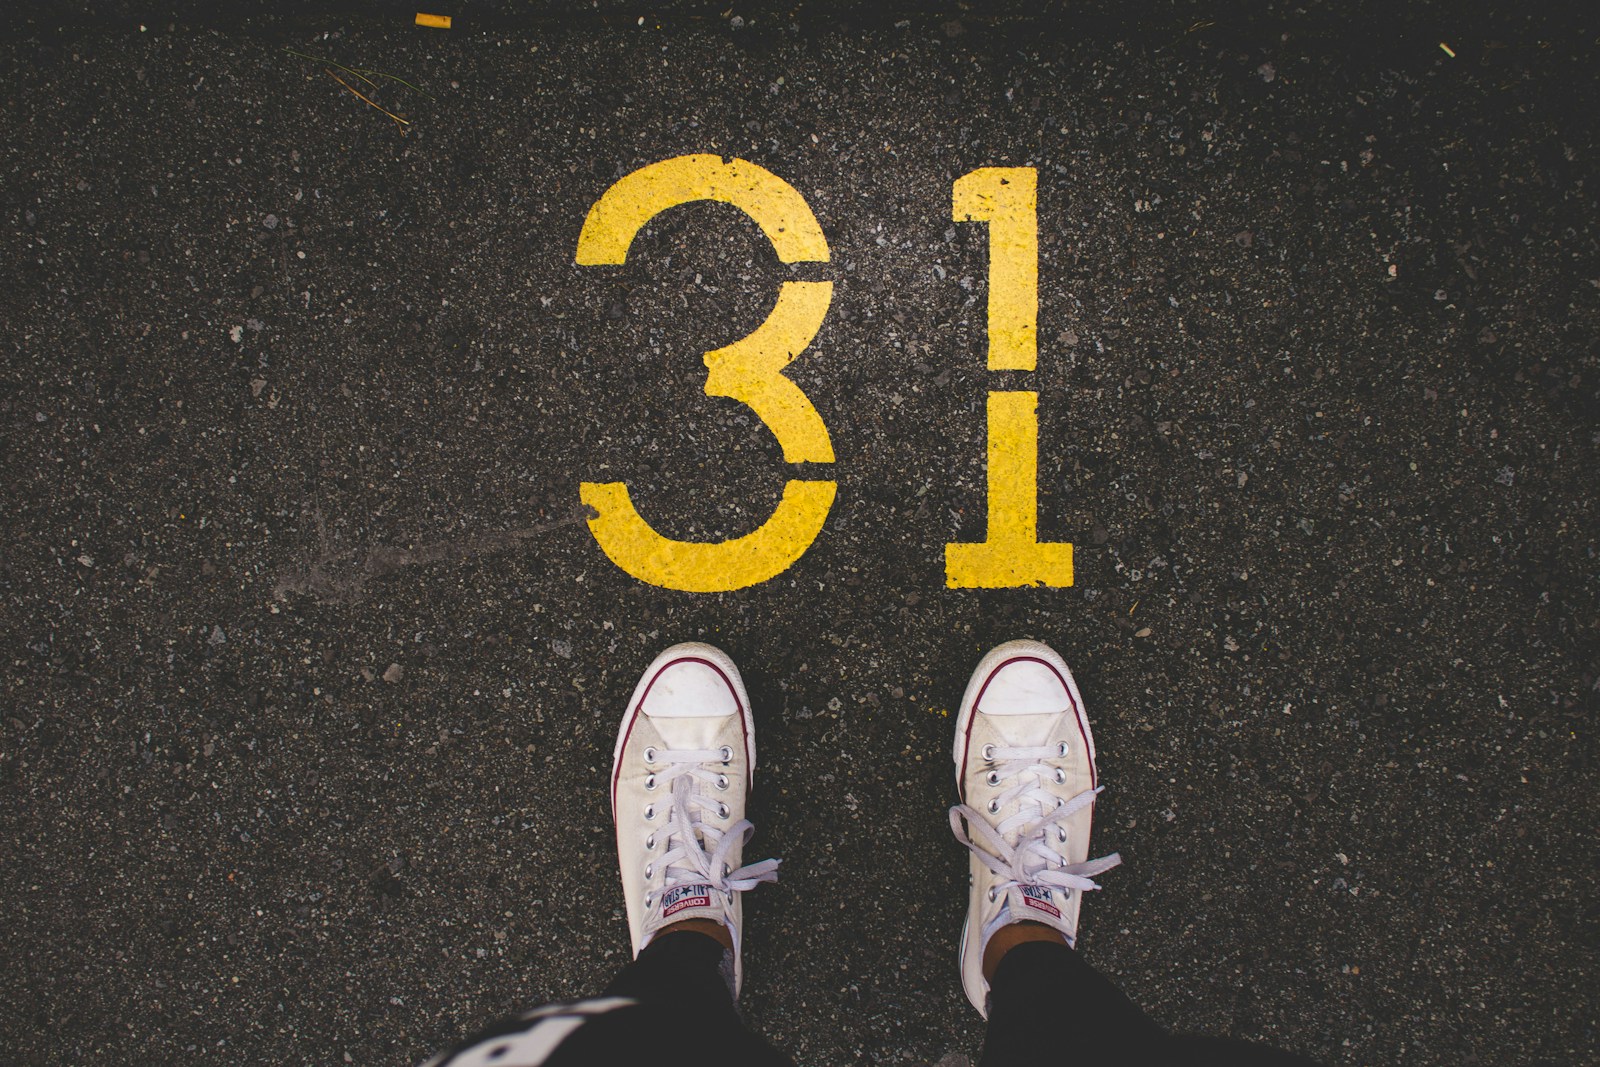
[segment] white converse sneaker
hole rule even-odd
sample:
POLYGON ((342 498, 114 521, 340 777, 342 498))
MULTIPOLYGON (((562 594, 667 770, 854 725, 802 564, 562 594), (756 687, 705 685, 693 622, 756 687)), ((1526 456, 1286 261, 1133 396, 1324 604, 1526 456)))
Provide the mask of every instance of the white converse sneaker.
POLYGON ((686 643, 668 648, 651 663, 635 689, 622 722, 614 754, 612 803, 619 861, 634 956, 640 953, 662 927, 688 919, 711 919, 728 928, 733 944, 733 988, 736 997, 743 977, 740 962, 741 916, 739 893, 777 879, 778 859, 740 867, 742 848, 754 828, 744 817, 746 796, 754 765, 753 722, 748 697, 737 669, 727 655, 708 644, 686 643))
POLYGON ((1098 793, 1092 737, 1082 701, 1069 669, 1056 651, 1036 641, 1012 641, 986 654, 967 686, 957 721, 953 754, 961 804, 950 809, 951 825, 957 839, 970 850, 970 900, 961 946, 961 975, 968 998, 987 1019, 989 986, 982 973, 984 950, 994 931, 1010 923, 1030 921, 1053 927, 1074 944, 1082 891, 1100 888, 1090 877, 1120 864, 1118 853, 1090 861, 1088 855, 1094 796, 1098 793))

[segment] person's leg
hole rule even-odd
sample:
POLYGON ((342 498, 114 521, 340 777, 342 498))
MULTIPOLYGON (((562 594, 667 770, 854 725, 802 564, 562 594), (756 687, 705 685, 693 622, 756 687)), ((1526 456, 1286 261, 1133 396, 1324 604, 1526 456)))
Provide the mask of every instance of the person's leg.
POLYGON ((962 982, 971 1002, 989 1021, 982 1064, 989 1067, 1084 1060, 1088 1062, 1171 1064, 1289 1065, 1309 1062, 1271 1049, 1230 1040, 1171 1036, 1079 957, 1074 948, 1082 893, 1100 888, 1091 877, 1120 863, 1119 855, 1087 859, 1094 800, 1099 791, 1092 735, 1076 683, 1061 656, 1039 642, 1017 641, 1000 646, 983 658, 969 683, 957 719, 953 754, 961 802, 949 812, 955 837, 970 850, 969 909, 961 947, 962 982))
MULTIPOLYGON (((687 1062, 744 1064, 792 1066, 793 1062, 748 1029, 739 1015, 727 979, 731 971, 730 944, 710 933, 674 928, 657 935, 633 963, 623 970, 604 992, 606 996, 634 998, 671 1026, 670 1031, 653 1024, 645 1027, 655 1047, 651 1059, 671 1059, 678 1052, 660 1038, 665 1032, 692 1036, 681 1047, 687 1062)), ((621 1062, 596 1058, 590 1062, 621 1062)))
POLYGON ((1312 1061, 1269 1047, 1230 1039, 1169 1034, 1060 939, 1023 942, 1004 954, 991 974, 989 1023, 979 1067, 1029 1067, 1065 1061, 1064 1049, 1070 1048, 1073 1059, 1089 1063, 1132 1063, 1181 1067, 1312 1067, 1312 1061))
POLYGON ((723 940, 703 930, 674 928, 663 931, 613 979, 599 998, 545 1006, 497 1024, 432 1060, 425 1067, 576 1067, 580 1065, 643 1062, 700 1067, 708 1055, 719 1061, 770 1067, 792 1067, 792 1062, 746 1028, 738 1014, 727 982, 729 949, 723 940))
POLYGON ((1070 1034, 1069 1048, 1086 1063, 1153 1063, 1151 1057, 1166 1038, 1165 1032, 1060 939, 1023 942, 1004 954, 991 972, 989 1022, 979 1067, 1004 1067, 1009 1064, 1043 1065, 1060 1056, 1064 1035, 1070 1034))
POLYGON ((1074 942, 1083 892, 1099 889, 1092 877, 1121 863, 1119 855, 1088 859, 1094 799, 1099 790, 1092 737, 1082 700, 1070 671, 1057 652, 1037 641, 1013 641, 993 649, 981 660, 966 689, 957 719, 953 755, 961 803, 949 810, 955 838, 969 849, 969 907, 961 944, 961 975, 969 1000, 987 1019, 990 1009, 990 978, 999 956, 1017 940, 1047 938, 1070 945, 1074 942))
POLYGON ((739 672, 725 654, 707 645, 685 644, 666 650, 650 665, 633 694, 619 731, 610 783, 619 861, 635 959, 616 976, 600 998, 543 1007, 497 1025, 430 1061, 426 1067, 547 1067, 645 1061, 671 1067, 712 1061, 775 1067, 793 1063, 746 1028, 735 1007, 740 981, 741 893, 776 877, 776 859, 740 867, 742 847, 753 829, 743 815, 754 760, 753 719, 739 672))

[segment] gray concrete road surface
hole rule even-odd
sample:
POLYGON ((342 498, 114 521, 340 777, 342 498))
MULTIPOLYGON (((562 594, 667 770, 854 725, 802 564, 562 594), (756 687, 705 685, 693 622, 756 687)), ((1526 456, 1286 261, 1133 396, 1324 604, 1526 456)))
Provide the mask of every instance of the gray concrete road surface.
POLYGON ((806 1064, 965 1062, 982 1040, 955 973, 966 858, 949 837, 951 713, 980 653, 1012 636, 1050 640, 1076 668, 1096 729, 1103 780, 1095 847, 1126 857, 1084 909, 1083 951, 1168 1026, 1275 1042, 1333 1064, 1579 1064, 1595 1056, 1597 595, 1597 44, 1590 16, 1360 5, 1345 17, 1284 4, 987 11, 963 3, 882 13, 604 4, 526 14, 504 5, 435 32, 392 5, 241 21, 34 16, 0 45, 0 439, 4 460, 0 608, 5 664, 0 736, 0 1028, 8 1063, 411 1063, 502 1011, 594 991, 628 954, 604 788, 616 723, 640 670, 667 643, 707 639, 743 664, 756 709, 761 758, 750 857, 782 856, 782 881, 747 898, 748 1017, 806 1064), (692 153, 759 165, 798 193, 826 236, 827 262, 782 262, 755 222, 731 205, 700 201, 655 216, 620 266, 575 263, 585 215, 618 178, 692 153), (824 527, 776 577, 726 592, 651 585, 611 561, 587 523, 581 483, 623 482, 658 537, 711 544, 763 529, 791 478, 835 485, 824 527), (951 589, 944 546, 985 539, 990 391, 1037 393, 1038 540, 1076 545, 1072 586, 951 589), (820 329, 786 372, 825 427, 835 460, 794 465, 751 405, 706 394, 703 356, 756 330, 787 280, 833 283, 820 329), (1037 173, 1037 369, 988 370, 989 226, 952 218, 952 183, 986 166, 1037 173))

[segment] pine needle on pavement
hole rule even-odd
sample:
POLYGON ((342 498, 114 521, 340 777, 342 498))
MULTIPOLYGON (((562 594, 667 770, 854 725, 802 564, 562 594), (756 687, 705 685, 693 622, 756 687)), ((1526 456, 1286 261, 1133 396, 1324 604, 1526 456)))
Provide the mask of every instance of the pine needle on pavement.
POLYGON ((410 121, 384 108, 351 86, 330 69, 324 68, 327 74, 361 100, 391 118, 398 124, 401 133, 406 134, 410 121))

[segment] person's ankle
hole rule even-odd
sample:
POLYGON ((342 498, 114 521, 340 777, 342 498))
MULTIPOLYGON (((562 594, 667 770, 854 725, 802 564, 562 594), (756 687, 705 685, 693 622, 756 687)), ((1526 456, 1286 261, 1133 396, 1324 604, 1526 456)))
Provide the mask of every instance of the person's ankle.
POLYGON ((685 920, 662 927, 657 933, 656 937, 679 932, 697 933, 711 938, 721 944, 724 949, 731 952, 733 948, 731 931, 725 926, 711 919, 698 918, 685 920))
POLYGON ((1029 942, 1044 942, 1067 944, 1066 937, 1059 931, 1042 923, 1026 921, 1007 924, 997 929, 986 944, 983 956, 982 971, 985 982, 991 981, 1004 955, 1017 945, 1029 942))

